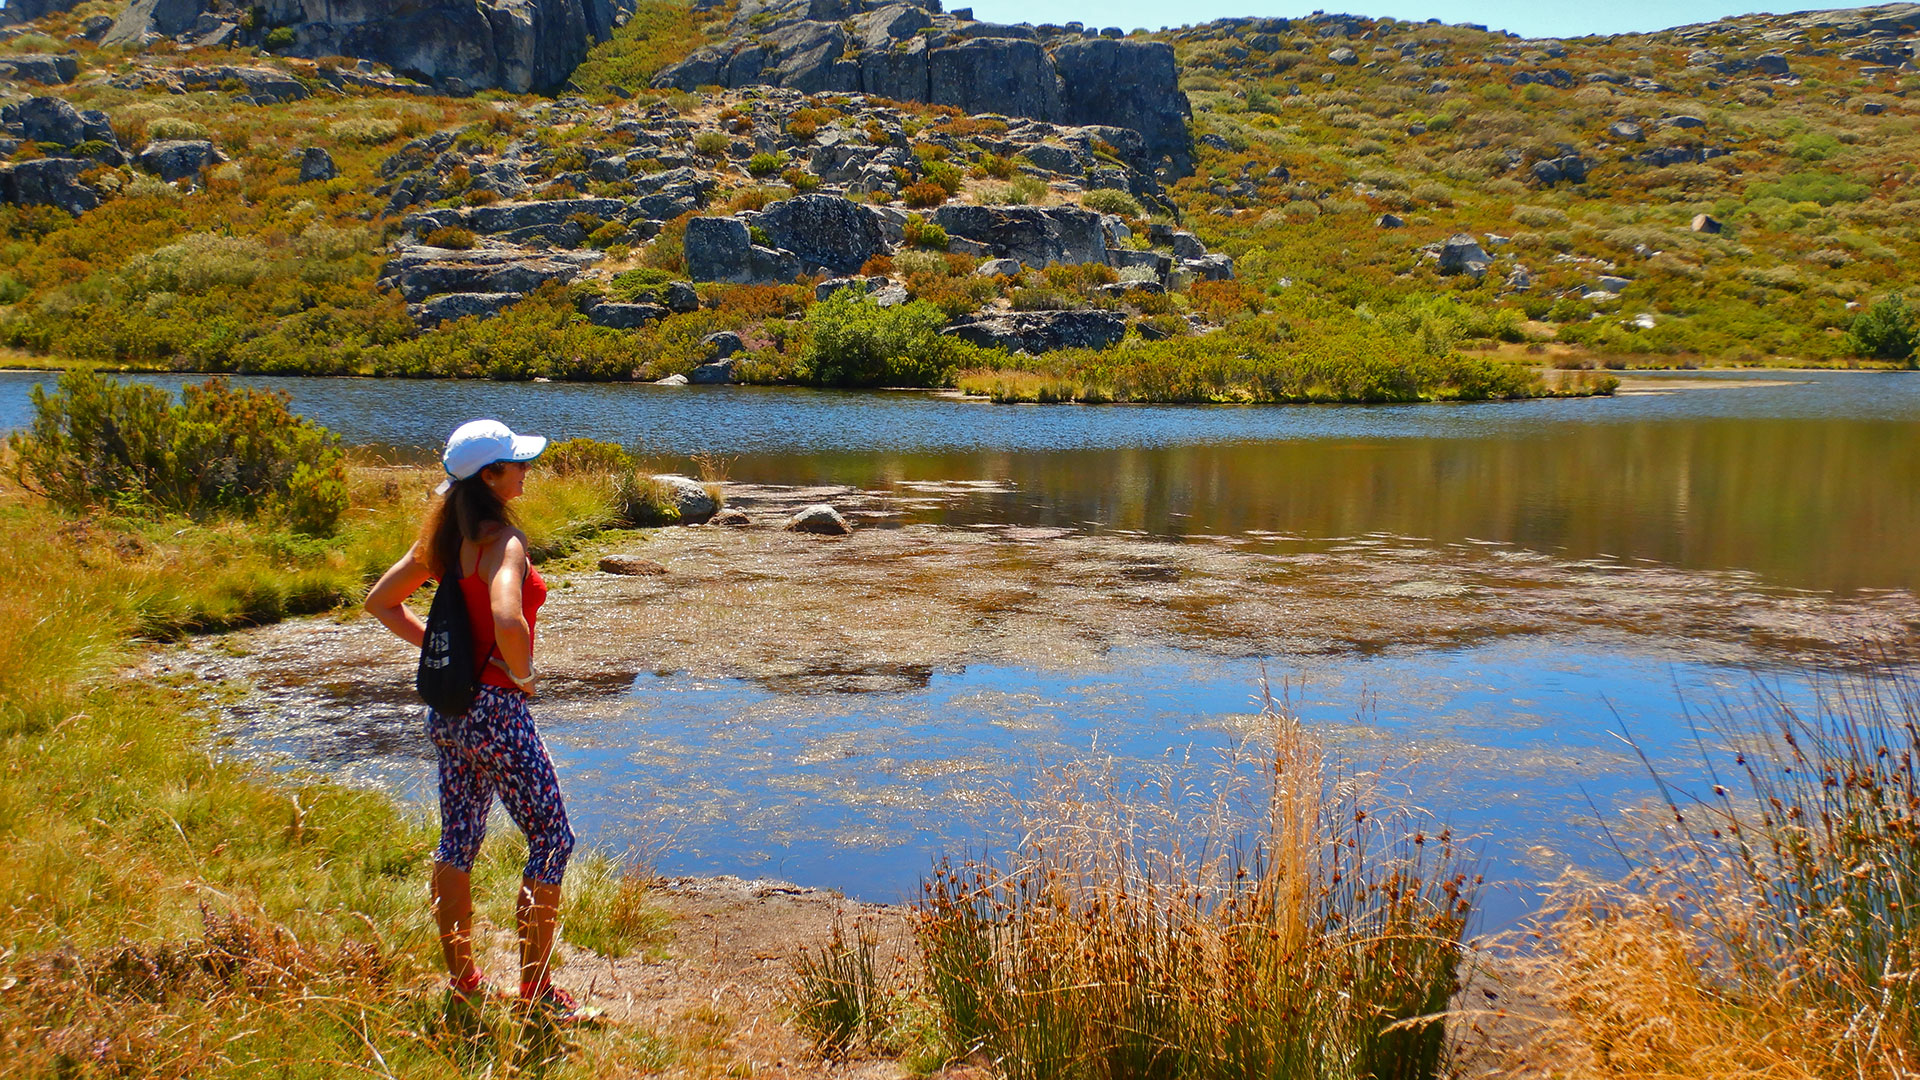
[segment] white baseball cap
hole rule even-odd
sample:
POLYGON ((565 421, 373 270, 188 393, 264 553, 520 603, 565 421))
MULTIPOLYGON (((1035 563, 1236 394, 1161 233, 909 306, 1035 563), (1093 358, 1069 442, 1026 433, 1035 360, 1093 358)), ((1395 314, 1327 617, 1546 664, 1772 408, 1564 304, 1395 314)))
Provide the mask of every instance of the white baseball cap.
POLYGON ((436 488, 436 493, 443 494, 457 481, 467 479, 491 464, 508 461, 522 462, 533 460, 542 454, 548 445, 547 437, 518 435, 498 420, 478 419, 462 424, 449 437, 443 455, 443 466, 449 478, 436 488))

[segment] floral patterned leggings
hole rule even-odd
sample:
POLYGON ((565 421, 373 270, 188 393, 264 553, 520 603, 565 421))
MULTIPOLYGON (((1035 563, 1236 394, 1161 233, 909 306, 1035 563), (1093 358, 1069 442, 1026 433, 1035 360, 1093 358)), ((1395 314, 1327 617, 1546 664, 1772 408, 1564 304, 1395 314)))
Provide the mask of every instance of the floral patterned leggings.
POLYGON ((437 750, 442 833, 435 860, 469 873, 483 841, 495 794, 528 840, 529 854, 523 877, 548 886, 560 884, 575 842, 552 763, 528 710, 526 694, 483 684, 469 712, 449 718, 429 709, 426 729, 437 750))

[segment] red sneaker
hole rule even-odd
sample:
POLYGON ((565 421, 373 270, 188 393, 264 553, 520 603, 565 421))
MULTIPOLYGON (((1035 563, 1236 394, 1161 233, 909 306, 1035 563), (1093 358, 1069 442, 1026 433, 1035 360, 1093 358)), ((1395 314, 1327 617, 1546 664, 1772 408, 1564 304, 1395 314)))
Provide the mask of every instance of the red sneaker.
POLYGON ((587 1023, 598 1019, 602 1011, 597 1008, 581 1006, 570 993, 561 988, 549 983, 536 992, 530 987, 522 987, 521 1001, 531 1010, 553 1024, 560 1025, 587 1023))

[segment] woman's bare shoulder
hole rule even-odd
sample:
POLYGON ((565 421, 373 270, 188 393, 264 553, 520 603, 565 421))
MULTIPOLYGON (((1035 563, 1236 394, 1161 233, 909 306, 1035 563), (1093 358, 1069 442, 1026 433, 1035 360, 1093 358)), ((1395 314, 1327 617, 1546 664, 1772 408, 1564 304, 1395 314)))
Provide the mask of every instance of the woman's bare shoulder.
POLYGON ((483 525, 476 540, 482 564, 488 573, 508 561, 510 555, 517 556, 516 561, 524 561, 527 556, 527 538, 522 530, 510 524, 494 521, 483 525))

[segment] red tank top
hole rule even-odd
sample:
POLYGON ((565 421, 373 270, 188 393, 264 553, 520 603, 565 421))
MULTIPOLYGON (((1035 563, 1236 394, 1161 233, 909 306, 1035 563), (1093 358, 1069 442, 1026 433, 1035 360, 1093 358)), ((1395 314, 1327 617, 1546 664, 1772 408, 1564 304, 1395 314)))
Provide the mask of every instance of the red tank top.
MULTIPOLYGON (((472 630, 476 669, 481 672, 479 683, 506 689, 516 689, 511 679, 488 659, 494 654, 496 642, 495 627, 486 580, 476 574, 460 578, 459 583, 466 604, 472 630)), ((547 589, 537 569, 530 566, 522 586, 524 615, 529 626, 531 642, 538 611, 547 596, 547 589)))

